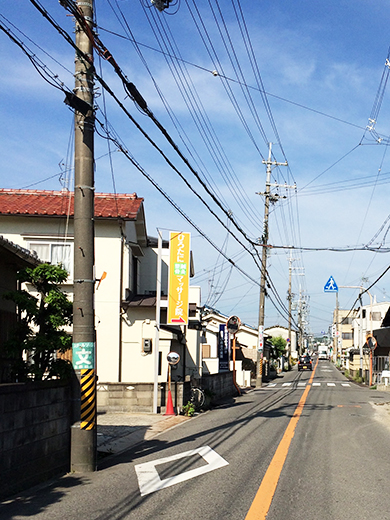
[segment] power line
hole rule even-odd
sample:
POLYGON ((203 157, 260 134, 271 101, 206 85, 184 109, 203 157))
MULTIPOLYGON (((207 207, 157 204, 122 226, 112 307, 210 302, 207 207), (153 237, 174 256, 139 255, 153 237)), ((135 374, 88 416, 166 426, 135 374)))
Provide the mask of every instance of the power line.
MULTIPOLYGON (((35 0, 29 0, 71 45, 82 58, 88 61, 88 56, 84 56, 84 54, 73 42, 72 38, 56 23, 45 9, 35 0)), ((128 116, 146 138, 151 142, 170 165, 179 173, 161 150, 156 145, 142 129, 111 90, 103 79, 94 71, 94 73, 97 79, 106 91, 112 95, 121 108, 128 116)), ((272 291, 284 310, 286 309, 277 292, 272 281, 268 274, 267 286, 272 291)), ((142 106, 144 100, 138 98, 138 91, 131 89, 131 96, 137 98, 137 103, 142 106)), ((258 266, 254 254, 245 246, 232 233, 232 235, 249 253, 258 266)), ((108 59, 117 71, 120 71, 119 67, 110 54, 107 59, 108 59)), ((63 3, 68 4, 70 0, 63 0, 63 3)), ((107 49, 103 49, 103 53, 108 54, 107 49)), ((234 225, 239 228, 235 222, 231 219, 234 225)), ((269 295, 268 296, 271 302, 275 305, 269 295)), ((258 257, 258 253, 256 250, 255 252, 258 257)), ((254 242, 250 242, 253 246, 254 242)), ((147 105, 142 108, 147 108, 147 105)), ((208 208, 213 214, 212 210, 208 208)))

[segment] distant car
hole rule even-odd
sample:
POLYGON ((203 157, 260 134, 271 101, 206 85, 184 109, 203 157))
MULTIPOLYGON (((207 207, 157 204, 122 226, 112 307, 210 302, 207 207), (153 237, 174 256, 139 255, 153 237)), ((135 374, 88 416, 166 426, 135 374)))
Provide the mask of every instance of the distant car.
POLYGON ((301 356, 298 361, 298 371, 303 370, 312 370, 312 361, 310 357, 311 356, 301 356))
POLYGON ((318 355, 318 359, 321 360, 328 360, 328 354, 327 350, 320 350, 318 355))

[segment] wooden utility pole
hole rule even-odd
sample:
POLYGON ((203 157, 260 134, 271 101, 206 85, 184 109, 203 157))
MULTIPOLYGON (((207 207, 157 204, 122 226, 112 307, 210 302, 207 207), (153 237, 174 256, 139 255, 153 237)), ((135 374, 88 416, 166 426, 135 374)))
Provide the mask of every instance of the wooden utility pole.
MULTIPOLYGON (((76 21, 76 46, 90 59, 86 60, 76 53, 75 66, 75 95, 84 102, 84 111, 75 110, 75 175, 74 198, 74 276, 73 321, 73 364, 80 383, 80 423, 73 426, 72 431, 71 460, 71 471, 96 471, 96 347, 94 319, 94 286, 95 282, 94 269, 94 127, 93 92, 94 84, 93 51, 92 42, 76 21)), ((77 2, 87 24, 93 29, 93 0, 77 2)))
POLYGON ((272 166, 287 166, 287 162, 283 163, 272 161, 272 143, 269 143, 269 153, 267 161, 263 160, 262 162, 267 165, 266 182, 265 193, 257 193, 265 197, 263 235, 261 241, 262 250, 261 269, 260 291, 258 329, 259 341, 257 352, 256 381, 256 387, 262 387, 262 381, 263 349, 263 337, 265 310, 266 280, 267 244, 268 246, 268 229, 269 211, 270 201, 275 202, 281 197, 276 194, 271 194, 271 186, 280 186, 276 184, 271 184, 271 176, 272 166))
POLYGON ((287 350, 288 368, 291 369, 291 359, 292 337, 292 265, 293 259, 290 254, 289 263, 289 275, 288 298, 289 309, 288 324, 288 337, 287 350))

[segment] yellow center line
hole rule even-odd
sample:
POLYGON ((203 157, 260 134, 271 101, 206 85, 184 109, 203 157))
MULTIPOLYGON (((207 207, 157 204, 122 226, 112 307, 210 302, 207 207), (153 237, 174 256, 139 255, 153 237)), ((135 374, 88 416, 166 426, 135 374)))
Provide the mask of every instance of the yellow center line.
POLYGON ((280 443, 268 468, 247 514, 244 520, 265 520, 273 499, 280 476, 282 470, 286 459, 291 442, 293 438, 298 421, 302 413, 315 373, 318 363, 318 359, 309 381, 302 395, 280 443))

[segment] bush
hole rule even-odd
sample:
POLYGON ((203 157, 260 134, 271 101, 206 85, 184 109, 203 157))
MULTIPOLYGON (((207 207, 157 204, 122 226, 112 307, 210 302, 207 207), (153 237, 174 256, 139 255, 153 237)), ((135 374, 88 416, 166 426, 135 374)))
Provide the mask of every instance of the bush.
POLYGON ((195 406, 189 400, 188 403, 182 407, 181 413, 185 416, 192 417, 195 413, 195 406))

